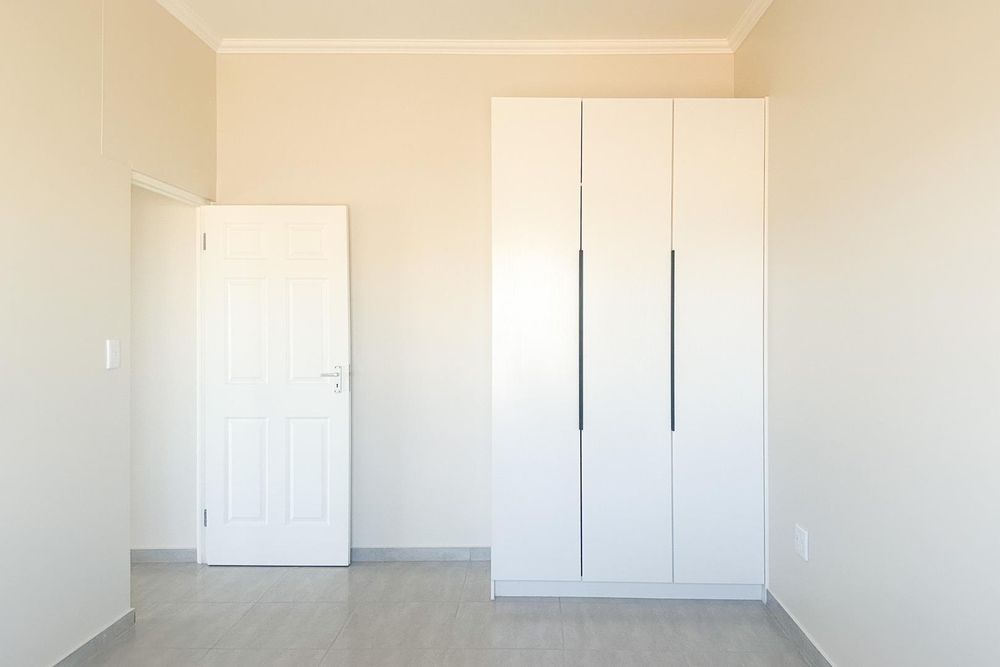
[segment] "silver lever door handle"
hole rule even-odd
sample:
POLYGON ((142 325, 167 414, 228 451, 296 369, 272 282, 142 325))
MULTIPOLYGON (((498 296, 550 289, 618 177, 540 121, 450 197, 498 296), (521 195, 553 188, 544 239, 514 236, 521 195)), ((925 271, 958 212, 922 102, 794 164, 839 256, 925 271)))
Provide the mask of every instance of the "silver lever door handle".
POLYGON ((325 372, 320 374, 320 377, 327 378, 334 378, 333 386, 334 392, 338 393, 342 392, 342 388, 343 368, 340 366, 336 366, 332 372, 325 372))

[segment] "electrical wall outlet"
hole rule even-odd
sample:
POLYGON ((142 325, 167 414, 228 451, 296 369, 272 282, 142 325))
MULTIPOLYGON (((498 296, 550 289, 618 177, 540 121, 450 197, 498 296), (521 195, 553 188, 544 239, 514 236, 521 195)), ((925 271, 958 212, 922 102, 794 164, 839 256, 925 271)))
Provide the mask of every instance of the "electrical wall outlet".
POLYGON ((121 347, 120 340, 116 339, 107 339, 105 342, 105 368, 108 370, 118 369, 121 365, 121 347))
POLYGON ((808 532, 798 524, 796 524, 794 534, 794 545, 796 554, 802 558, 802 560, 807 561, 809 560, 809 541, 808 532))

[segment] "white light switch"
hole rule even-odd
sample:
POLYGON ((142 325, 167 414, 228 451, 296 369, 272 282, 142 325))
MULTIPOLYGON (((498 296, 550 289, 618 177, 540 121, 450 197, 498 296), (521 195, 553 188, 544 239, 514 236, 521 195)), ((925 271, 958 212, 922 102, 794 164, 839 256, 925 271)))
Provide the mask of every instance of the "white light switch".
POLYGON ((795 552, 805 561, 809 560, 808 532, 796 523, 795 528, 794 544, 795 542, 795 552))
POLYGON ((120 368, 121 363, 121 347, 120 340, 116 339, 106 339, 106 369, 108 370, 120 368))

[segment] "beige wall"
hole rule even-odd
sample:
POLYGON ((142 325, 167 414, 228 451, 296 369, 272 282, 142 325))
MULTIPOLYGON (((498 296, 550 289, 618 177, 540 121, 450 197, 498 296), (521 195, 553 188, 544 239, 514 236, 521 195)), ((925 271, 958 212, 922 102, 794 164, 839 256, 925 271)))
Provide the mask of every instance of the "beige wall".
MULTIPOLYGON (((98 0, 6 0, 0 4, 0 90, 5 91, 0 116, 3 138, 0 154, 0 308, 5 324, 0 330, 0 454, 0 504, 4 510, 0 608, 0 665, 51 665, 129 610, 129 171, 126 164, 101 157, 102 3, 98 0), (104 371, 103 347, 105 338, 120 338, 124 344, 124 366, 118 371, 104 371)), ((159 173, 189 175, 204 168, 179 157, 159 173)), ((169 17, 148 26, 144 45, 158 44, 169 17)), ((200 105, 179 88, 173 100, 180 105, 200 105)), ((140 149, 127 162, 154 164, 140 149)), ((120 51, 114 59, 134 56, 120 51)))
POLYGON ((214 198, 215 186, 216 80, 215 53, 153 0, 105 0, 104 38, 105 60, 103 87, 104 122, 102 139, 104 154, 141 172, 210 199, 214 198))
POLYGON ((770 588, 838 666, 1000 664, 998 599, 1000 424, 996 417, 1000 391, 1000 199, 1000 90, 998 83, 1000 4, 990 0, 954 3, 915 3, 902 0, 776 1, 736 57, 737 95, 770 95, 770 588), (793 526, 797 521, 811 532, 811 561, 799 561, 793 552, 793 526))
POLYGON ((131 546, 135 549, 195 549, 197 540, 196 470, 196 350, 197 208, 133 186, 131 224, 131 339, 131 546))
POLYGON ((601 57, 233 55, 219 57, 219 201, 226 203, 343 203, 351 207, 354 392, 354 547, 481 546, 489 545, 490 349, 490 97, 498 96, 731 96, 733 88, 731 56, 601 57))

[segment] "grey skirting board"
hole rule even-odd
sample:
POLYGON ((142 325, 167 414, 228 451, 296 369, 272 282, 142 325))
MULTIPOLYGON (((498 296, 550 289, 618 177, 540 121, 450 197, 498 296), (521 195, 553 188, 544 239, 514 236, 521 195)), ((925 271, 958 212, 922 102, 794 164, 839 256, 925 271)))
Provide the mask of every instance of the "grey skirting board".
POLYGON ((490 561, 490 547, 453 547, 435 548, 428 548, 351 548, 351 562, 396 562, 419 561, 449 561, 453 562, 470 561, 490 561))
POLYGON ((131 549, 131 563, 195 563, 197 559, 197 553, 196 549, 131 549))
POLYGON ((795 645, 810 667, 833 667, 830 663, 778 601, 767 591, 766 608, 771 615, 795 645))
POLYGON ((113 641, 135 625, 135 610, 130 608, 123 616, 57 663, 56 667, 75 667, 86 664, 94 656, 103 650, 113 641))
MULTIPOLYGON (((490 547, 444 547, 440 548, 428 547, 426 548, 352 548, 351 552, 352 562, 384 562, 441 561, 457 562, 464 561, 490 561, 490 547)), ((131 554, 131 563, 196 563, 196 549, 132 549, 131 554)))

